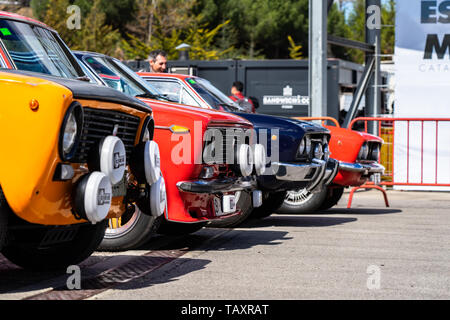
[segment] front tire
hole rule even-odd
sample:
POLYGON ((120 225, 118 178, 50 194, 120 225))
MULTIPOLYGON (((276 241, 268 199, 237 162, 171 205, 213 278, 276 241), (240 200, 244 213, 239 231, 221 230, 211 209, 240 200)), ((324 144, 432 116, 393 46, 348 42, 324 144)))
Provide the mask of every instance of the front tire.
POLYGON ((221 220, 212 221, 207 227, 222 228, 231 228, 239 226, 242 223, 249 218, 254 208, 252 202, 252 196, 249 192, 241 191, 238 201, 238 205, 241 209, 241 214, 229 218, 219 219, 221 220))
POLYGON ((286 197, 286 192, 285 191, 281 192, 265 192, 263 195, 263 203, 261 207, 255 208, 251 214, 251 218, 257 219, 261 219, 267 217, 271 215, 282 205, 284 200, 286 197))
POLYGON ((305 189, 288 191, 285 199, 281 206, 278 208, 277 213, 282 214, 302 214, 311 213, 316 211, 322 206, 326 199, 328 191, 328 188, 323 188, 323 190, 318 193, 311 193, 305 189))
POLYGON ((328 193, 326 198, 324 202, 320 207, 319 210, 327 210, 331 208, 337 204, 343 195, 344 189, 343 187, 337 187, 335 188, 328 188, 328 193))
POLYGON ((134 249, 146 243, 155 235, 156 231, 161 223, 163 216, 156 218, 154 216, 144 215, 136 206, 134 212, 126 213, 120 218, 116 219, 109 219, 104 238, 99 247, 98 250, 103 251, 125 251, 134 249))
POLYGON ((0 252, 2 248, 6 241, 8 222, 8 215, 10 211, 10 210, 2 191, 0 187, 0 252))
POLYGON ((71 265, 75 265, 87 259, 98 247, 104 236, 107 224, 106 220, 94 225, 88 223, 77 226, 68 226, 74 234, 69 241, 54 243, 47 245, 42 245, 42 243, 49 233, 56 231, 63 231, 68 227, 58 227, 38 226, 23 222, 22 225, 30 228, 9 232, 14 235, 9 237, 8 241, 2 251, 3 255, 12 262, 22 268, 39 271, 51 271, 62 270, 71 265))

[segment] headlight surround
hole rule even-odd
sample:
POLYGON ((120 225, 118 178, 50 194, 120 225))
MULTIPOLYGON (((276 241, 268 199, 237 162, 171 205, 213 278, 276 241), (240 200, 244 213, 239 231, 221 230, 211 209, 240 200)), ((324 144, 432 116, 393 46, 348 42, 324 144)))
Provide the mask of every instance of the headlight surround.
POLYGON ((60 156, 63 161, 67 161, 72 160, 76 152, 77 146, 82 132, 84 119, 82 106, 77 102, 73 102, 68 109, 66 113, 61 127, 59 141, 59 150, 60 156))
POLYGON ((310 137, 306 137, 306 154, 309 154, 307 155, 311 154, 312 144, 310 137))
POLYGON ((379 161, 380 156, 381 146, 378 144, 373 144, 372 151, 371 150, 371 155, 370 159, 375 161, 379 161))
POLYGON ((154 127, 155 127, 153 118, 151 117, 147 117, 144 122, 141 132, 140 137, 140 142, 145 142, 153 140, 154 134, 154 127))
POLYGON ((306 142, 305 140, 307 139, 303 138, 301 142, 299 147, 298 154, 300 156, 304 154, 306 147, 306 142))
POLYGON ((362 146, 358 155, 358 159, 361 160, 367 160, 368 158, 369 152, 369 148, 366 142, 362 146))

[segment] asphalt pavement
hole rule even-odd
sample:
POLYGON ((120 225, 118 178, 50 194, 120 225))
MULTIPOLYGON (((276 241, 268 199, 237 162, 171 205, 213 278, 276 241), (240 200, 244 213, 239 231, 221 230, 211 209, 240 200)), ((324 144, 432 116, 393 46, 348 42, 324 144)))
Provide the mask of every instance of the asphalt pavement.
MULTIPOLYGON (((160 237, 139 250, 117 253, 97 252, 82 265, 82 278, 99 277, 118 266, 124 266, 119 274, 131 275, 125 280, 117 280, 108 286, 103 285, 85 295, 58 296, 62 299, 136 300, 281 300, 318 299, 450 299, 450 193, 388 191, 390 207, 386 209, 381 193, 373 191, 356 192, 351 209, 347 209, 348 192, 335 208, 320 213, 304 215, 274 215, 261 220, 252 220, 235 229, 206 228, 186 237, 170 238, 160 237), (131 262, 139 258, 146 259, 140 266, 133 269, 131 262)), ((48 292, 65 284, 68 275, 42 274, 37 275, 11 266, 0 257, 0 300, 40 297, 52 299, 48 292)))

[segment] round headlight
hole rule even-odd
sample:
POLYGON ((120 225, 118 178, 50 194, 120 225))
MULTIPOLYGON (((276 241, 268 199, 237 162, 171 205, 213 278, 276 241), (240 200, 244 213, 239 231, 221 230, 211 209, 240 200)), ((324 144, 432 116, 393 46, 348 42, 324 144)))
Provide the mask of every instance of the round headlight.
POLYGON ((308 137, 306 137, 306 153, 309 154, 311 153, 312 143, 311 144, 311 139, 308 137))
POLYGON ((316 145, 314 152, 314 158, 317 159, 322 160, 322 159, 324 155, 323 148, 321 144, 320 143, 316 145))
POLYGON ((367 144, 366 143, 361 147, 358 157, 361 160, 367 160, 368 155, 369 151, 369 148, 367 144))
POLYGON ((82 131, 83 123, 83 110, 80 104, 74 101, 66 113, 61 129, 59 146, 60 154, 62 160, 66 161, 71 159, 74 155, 76 150, 76 146, 82 131))
POLYGON ((328 161, 328 158, 329 160, 331 154, 329 148, 328 144, 327 144, 325 145, 324 146, 324 156, 325 156, 324 160, 328 161))
POLYGON ((305 138, 303 139, 302 140, 299 147, 299 152, 298 150, 299 155, 303 155, 305 151, 306 147, 306 145, 305 138))
POLYGON ((68 118, 66 125, 63 132, 63 152, 66 154, 70 153, 75 143, 76 138, 78 129, 77 122, 74 114, 72 113, 71 113, 68 118))
POLYGON ((378 161, 380 156, 380 145, 376 144, 373 148, 371 154, 371 160, 378 161))

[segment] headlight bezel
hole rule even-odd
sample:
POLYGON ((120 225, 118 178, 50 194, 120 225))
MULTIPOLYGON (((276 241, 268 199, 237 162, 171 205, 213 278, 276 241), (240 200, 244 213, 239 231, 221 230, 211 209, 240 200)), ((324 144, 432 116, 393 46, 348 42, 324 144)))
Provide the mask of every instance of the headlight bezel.
POLYGON ((370 153, 370 160, 377 161, 377 163, 380 159, 381 153, 381 145, 378 143, 373 143, 372 146, 370 153))
POLYGON ((69 161, 73 159, 76 153, 77 148, 80 140, 83 129, 84 123, 84 112, 82 107, 79 102, 74 101, 69 107, 65 114, 60 130, 59 136, 58 149, 60 157, 63 161, 69 161), (72 118, 75 119, 76 127, 76 131, 74 135, 73 142, 68 148, 65 148, 64 143, 69 123, 72 118))
POLYGON ((370 151, 369 146, 367 142, 364 142, 360 149, 359 153, 358 154, 358 160, 363 161, 367 161, 369 156, 370 151))
POLYGON ((144 121, 140 135, 139 142, 141 142, 152 141, 154 137, 154 133, 155 125, 154 120, 152 116, 148 116, 144 121), (148 138, 147 136, 148 134, 148 138))

